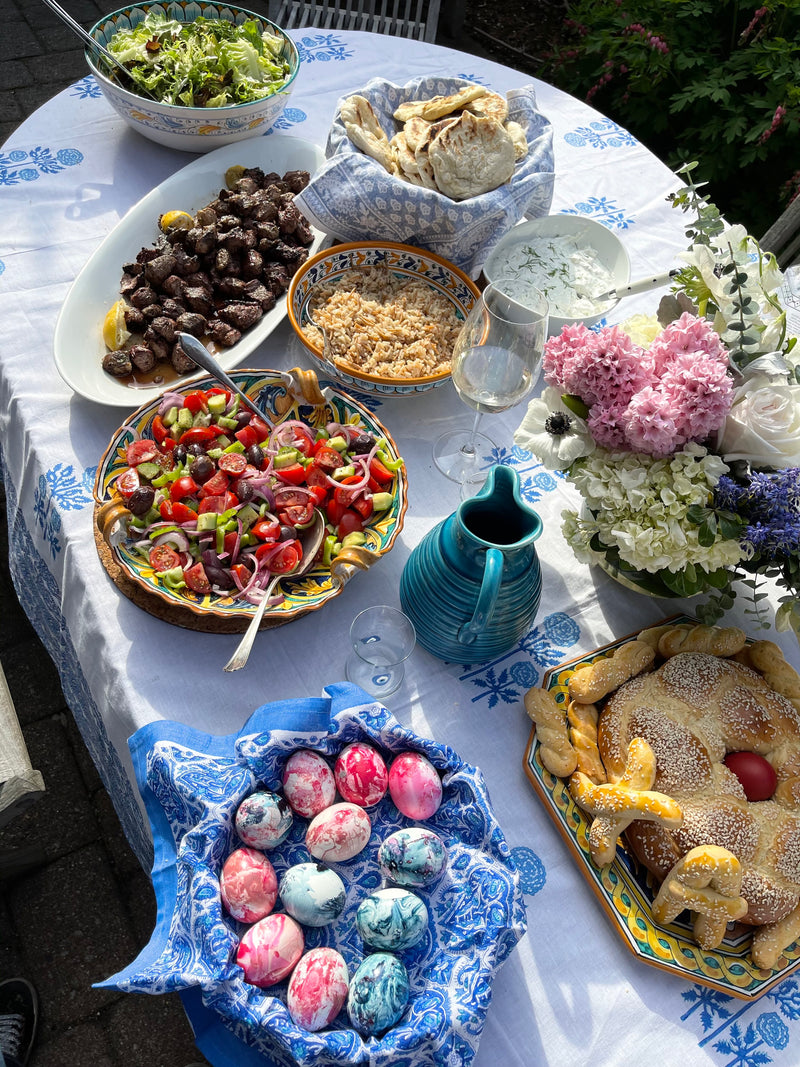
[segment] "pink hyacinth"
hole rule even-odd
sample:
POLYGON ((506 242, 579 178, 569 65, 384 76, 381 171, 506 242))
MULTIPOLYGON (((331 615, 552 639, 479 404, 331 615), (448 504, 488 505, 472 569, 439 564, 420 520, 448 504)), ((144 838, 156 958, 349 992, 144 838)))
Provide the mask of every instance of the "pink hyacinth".
POLYGON ((684 312, 679 319, 669 324, 652 343, 649 350, 653 361, 653 369, 657 376, 661 376, 677 356, 683 353, 703 353, 712 359, 719 360, 724 367, 728 366, 727 350, 718 335, 707 321, 684 312))
POLYGON ((631 451, 627 439, 624 418, 627 407, 626 403, 608 406, 597 405, 593 406, 587 418, 587 425, 593 438, 597 444, 611 451, 631 451))
POLYGON ((665 372, 660 383, 660 390, 671 413, 683 443, 690 440, 702 441, 723 425, 732 405, 733 397, 733 383, 722 363, 699 352, 681 354, 665 372))
POLYGON ((638 346, 618 327, 603 330, 598 335, 582 327, 582 332, 575 332, 577 327, 566 327, 559 338, 548 340, 545 352, 545 377, 549 384, 556 385, 565 392, 579 396, 587 405, 600 404, 606 407, 625 402, 650 380, 650 362, 645 351, 638 346), (552 340, 557 340, 559 344, 551 346, 552 340))
POLYGON ((629 448, 634 451, 646 453, 655 456, 666 456, 675 451, 679 440, 675 423, 670 413, 669 405, 660 391, 652 386, 647 386, 636 394, 629 403, 624 416, 625 430, 629 448))
POLYGON ((544 348, 542 366, 544 379, 548 384, 558 388, 563 392, 567 392, 565 385, 565 375, 577 352, 586 345, 594 343, 595 335, 582 323, 562 327, 561 333, 548 339, 544 348))

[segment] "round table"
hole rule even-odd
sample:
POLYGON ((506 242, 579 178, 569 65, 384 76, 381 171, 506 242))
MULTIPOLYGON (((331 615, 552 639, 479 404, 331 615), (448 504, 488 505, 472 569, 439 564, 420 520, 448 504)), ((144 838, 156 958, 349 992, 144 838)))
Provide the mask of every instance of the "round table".
MULTIPOLYGON (((194 158, 140 138, 111 109, 88 76, 44 105, 3 147, 0 168, 5 235, 0 260, 0 308, 5 334, 0 359, 0 427, 10 529, 11 566, 20 600, 58 667, 68 702, 129 839, 143 864, 150 865, 151 842, 132 774, 127 739, 143 725, 167 718, 216 735, 232 733, 265 701, 314 695, 343 676, 349 622, 365 605, 398 602, 399 577, 409 554, 429 529, 459 506, 459 488, 439 475, 431 460, 431 443, 444 428, 471 420, 450 386, 408 399, 372 400, 371 405, 394 436, 408 467, 410 502, 404 529, 392 552, 369 572, 357 575, 325 610, 259 636, 250 666, 234 675, 222 673, 239 636, 189 632, 154 618, 120 595, 102 569, 92 534, 92 484, 98 460, 125 412, 87 401, 72 392, 55 371, 52 342, 56 319, 77 272, 122 216, 150 189, 194 158)), ((590 890, 525 775, 523 760, 531 729, 521 698, 550 668, 671 615, 672 606, 632 594, 572 559, 560 536, 560 512, 575 500, 571 489, 511 443, 522 406, 484 421, 499 445, 482 463, 513 465, 522 479, 525 499, 541 514, 545 530, 537 545, 543 573, 543 599, 532 629, 511 651, 488 663, 466 667, 440 662, 418 647, 408 662, 404 686, 386 702, 396 717, 419 734, 448 744, 468 762, 481 767, 526 895, 529 930, 498 975, 475 1066, 576 1062, 602 1067, 656 1059, 715 1064, 795 1063, 800 1049, 797 983, 790 977, 759 1000, 748 1002, 648 966, 628 951, 590 890)), ((670 268, 685 243, 681 216, 665 199, 679 185, 675 175, 619 125, 547 84, 534 82, 540 109, 552 122, 556 177, 552 209, 598 220, 620 235, 630 255, 632 278, 670 268)), ((336 103, 375 76, 401 84, 421 74, 457 75, 477 80, 502 93, 531 82, 522 74, 489 61, 433 45, 354 32, 295 31, 303 68, 278 130, 324 146, 336 103)), ((307 360, 285 321, 246 362, 248 366, 284 369, 307 360)), ((629 299, 617 316, 653 310, 659 292, 629 299)), ((797 663, 797 646, 788 639, 785 653, 797 663)))

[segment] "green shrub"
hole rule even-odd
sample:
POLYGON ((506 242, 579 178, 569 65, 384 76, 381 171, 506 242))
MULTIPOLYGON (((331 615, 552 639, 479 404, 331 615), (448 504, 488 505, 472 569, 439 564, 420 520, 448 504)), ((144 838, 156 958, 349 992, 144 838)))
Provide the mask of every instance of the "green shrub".
POLYGON ((724 0, 570 0, 564 39, 557 51, 548 57, 545 77, 573 95, 581 97, 625 127, 674 169, 689 159, 700 159, 699 177, 708 182, 711 196, 731 220, 742 222, 755 235, 763 232, 798 188, 800 169, 797 134, 800 123, 800 0, 775 0, 762 4, 724 0))

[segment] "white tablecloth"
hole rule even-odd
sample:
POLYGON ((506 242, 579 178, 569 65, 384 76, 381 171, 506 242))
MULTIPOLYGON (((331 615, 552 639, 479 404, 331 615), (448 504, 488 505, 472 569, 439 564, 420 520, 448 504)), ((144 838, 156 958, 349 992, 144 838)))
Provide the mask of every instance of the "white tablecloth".
MULTIPOLYGON (((234 733, 254 709, 268 700, 318 694, 326 683, 342 679, 349 622, 362 607, 376 603, 397 604, 400 574, 410 552, 428 529, 459 505, 458 488, 438 474, 431 461, 431 443, 444 428, 471 420, 450 386, 415 398, 374 403, 408 463, 410 503, 404 529, 395 549, 371 571, 357 576, 324 611, 260 636, 249 668, 232 675, 221 671, 239 637, 193 633, 156 620, 120 595, 104 573, 92 537, 92 483, 97 462, 124 413, 75 396, 55 371, 52 343, 56 318, 76 273, 125 212, 158 182, 194 158, 146 141, 123 125, 89 76, 50 101, 18 129, 0 153, 0 315, 4 338, 0 356, 0 426, 11 535, 11 565, 20 598, 61 672, 66 696, 134 848, 146 864, 150 845, 131 781, 127 739, 139 727, 158 718, 178 720, 214 734, 234 733)), ((720 1065, 795 1064, 800 1056, 800 990, 792 977, 752 1004, 651 968, 628 954, 526 779, 522 763, 530 728, 521 697, 548 668, 681 609, 627 592, 572 559, 560 536, 560 513, 572 492, 512 445, 511 433, 522 416, 522 407, 485 421, 500 447, 483 461, 514 464, 545 525, 538 547, 543 571, 543 600, 533 629, 508 655, 470 669, 442 663, 418 647, 409 662, 405 684, 388 702, 395 715, 419 733, 451 745, 462 758, 481 767, 527 894, 529 931, 499 975, 476 1066, 584 1063, 602 1067, 642 1061, 720 1065)), ((630 254, 633 277, 669 268, 684 245, 681 216, 664 199, 678 184, 673 174, 623 129, 590 108, 543 83, 536 83, 540 108, 553 123, 557 178, 552 211, 569 211, 602 221, 621 236, 630 254)), ((337 100, 378 75, 402 84, 419 74, 472 77, 503 93, 530 80, 512 69, 436 46, 358 33, 296 32, 303 67, 279 130, 324 145, 337 100)), ((246 363, 282 369, 306 360, 286 323, 246 363)), ((660 293, 630 299, 623 312, 650 311, 660 293)), ((797 644, 780 638, 788 656, 797 664, 797 644)))

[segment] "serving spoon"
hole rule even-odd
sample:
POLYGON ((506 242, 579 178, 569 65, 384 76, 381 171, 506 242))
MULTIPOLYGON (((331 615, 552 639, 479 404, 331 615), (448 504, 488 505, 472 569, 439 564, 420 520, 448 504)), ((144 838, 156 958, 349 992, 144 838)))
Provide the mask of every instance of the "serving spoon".
POLYGON ((254 413, 271 425, 271 421, 267 418, 265 414, 229 376, 220 368, 218 363, 201 342, 194 336, 185 332, 179 332, 178 339, 185 353, 199 366, 237 395, 242 402, 254 413))
POLYGON ((136 83, 127 67, 108 50, 102 45, 54 0, 43 0, 44 4, 54 12, 83 42, 100 56, 113 68, 122 72, 128 81, 134 85, 134 92, 139 95, 145 95, 156 102, 156 97, 144 87, 136 83))
POLYGON ((297 569, 290 573, 275 575, 266 589, 240 643, 231 658, 223 669, 227 672, 232 672, 243 668, 247 662, 267 605, 277 584, 282 578, 297 579, 311 569, 323 540, 326 528, 323 516, 319 509, 315 509, 313 523, 301 534, 300 541, 303 552, 302 559, 297 569))

